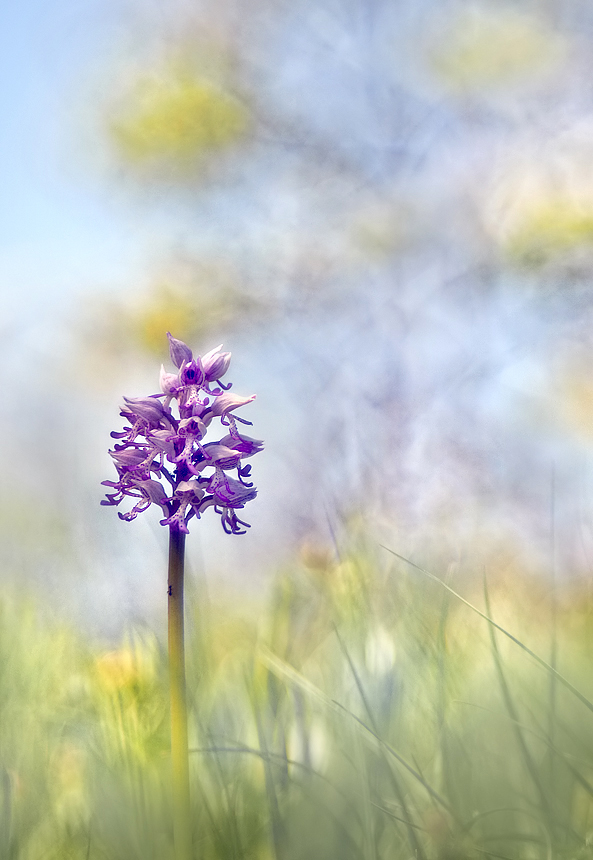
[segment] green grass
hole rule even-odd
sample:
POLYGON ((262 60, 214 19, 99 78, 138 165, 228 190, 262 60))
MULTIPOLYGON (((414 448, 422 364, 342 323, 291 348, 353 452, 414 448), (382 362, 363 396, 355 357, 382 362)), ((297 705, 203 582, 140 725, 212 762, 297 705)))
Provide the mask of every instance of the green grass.
MULTIPOLYGON (((322 557, 278 575, 267 605, 210 601, 189 603, 187 644, 194 849, 199 860, 381 860, 491 858, 593 858, 593 601, 587 587, 573 583, 557 589, 554 601, 543 577, 493 563, 487 582, 469 570, 443 583, 380 548, 353 549, 339 564, 322 557)), ((63 624, 45 621, 31 603, 0 599, 0 860, 166 860, 173 857, 165 645, 147 631, 131 632, 118 647, 106 652, 63 624)))

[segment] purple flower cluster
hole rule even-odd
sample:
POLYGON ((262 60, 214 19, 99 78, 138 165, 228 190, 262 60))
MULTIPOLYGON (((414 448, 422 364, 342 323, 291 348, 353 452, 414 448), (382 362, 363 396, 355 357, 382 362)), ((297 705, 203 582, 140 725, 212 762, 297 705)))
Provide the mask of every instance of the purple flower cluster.
POLYGON ((155 502, 166 514, 161 524, 188 534, 187 522, 194 516, 199 517, 210 506, 221 516, 222 526, 227 533, 244 534, 249 525, 238 517, 236 512, 256 496, 256 489, 248 479, 252 466, 242 464, 243 460, 261 451, 264 443, 238 432, 237 423, 252 424, 234 414, 237 409, 255 399, 255 395, 244 397, 229 393, 232 384, 224 385, 220 380, 228 370, 231 354, 220 351, 221 345, 203 356, 194 357, 189 346, 168 334, 170 355, 179 373, 167 373, 162 366, 160 378, 161 393, 144 398, 124 398, 125 405, 120 414, 128 422, 123 432, 111 432, 111 437, 120 441, 109 451, 118 472, 118 480, 101 482, 112 489, 100 504, 118 506, 126 496, 139 500, 128 513, 117 513, 122 520, 130 521, 155 502), (222 425, 228 428, 228 434, 216 442, 203 442, 207 430, 214 418, 219 418, 222 425), (170 404, 176 400, 180 418, 174 416, 170 404), (237 478, 229 477, 228 472, 236 469, 237 478), (163 479, 169 484, 166 492, 163 479))

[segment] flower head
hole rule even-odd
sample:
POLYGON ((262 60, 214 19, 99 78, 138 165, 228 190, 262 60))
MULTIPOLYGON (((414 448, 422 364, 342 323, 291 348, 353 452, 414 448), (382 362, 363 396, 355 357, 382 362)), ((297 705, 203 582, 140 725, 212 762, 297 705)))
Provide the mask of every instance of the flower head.
POLYGON ((259 452, 264 445, 261 441, 242 435, 237 428, 237 422, 251 424, 234 413, 255 399, 255 395, 244 397, 227 393, 231 386, 220 382, 230 366, 231 353, 221 351, 222 344, 201 357, 195 356, 188 346, 168 333, 170 357, 178 372, 169 374, 162 366, 160 376, 161 393, 142 398, 124 398, 125 405, 120 413, 127 423, 123 430, 110 435, 119 442, 109 452, 114 461, 118 480, 102 482, 112 490, 100 504, 117 506, 128 496, 135 502, 130 511, 118 514, 121 519, 130 521, 153 504, 160 506, 165 516, 160 523, 187 534, 190 518, 200 516, 208 507, 213 507, 227 533, 242 534, 250 526, 235 513, 256 496, 256 489, 246 480, 252 467, 242 465, 242 460, 259 452), (205 437, 215 418, 229 431, 220 440, 204 442, 205 437), (228 475, 236 469, 236 479, 228 475), (177 416, 171 407, 177 403, 177 416))

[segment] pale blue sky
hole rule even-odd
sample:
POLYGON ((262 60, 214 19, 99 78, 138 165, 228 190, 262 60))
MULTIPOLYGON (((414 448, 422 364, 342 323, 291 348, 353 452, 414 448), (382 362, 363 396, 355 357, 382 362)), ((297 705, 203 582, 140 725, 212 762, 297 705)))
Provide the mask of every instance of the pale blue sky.
POLYGON ((100 192, 99 180, 80 156, 84 144, 84 100, 92 91, 92 77, 104 64, 108 68, 114 46, 121 37, 124 7, 98 0, 26 1, 5 6, 0 29, 0 190, 0 311, 4 328, 21 331, 23 324, 36 323, 63 305, 73 294, 93 286, 118 282, 138 263, 137 246, 131 239, 124 212, 109 204, 108 197, 100 192))

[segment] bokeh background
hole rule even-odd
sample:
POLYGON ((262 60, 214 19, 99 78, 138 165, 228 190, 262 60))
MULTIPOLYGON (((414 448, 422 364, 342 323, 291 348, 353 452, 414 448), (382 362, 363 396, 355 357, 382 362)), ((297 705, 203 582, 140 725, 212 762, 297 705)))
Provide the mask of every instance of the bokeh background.
POLYGON ((591 53, 593 14, 586 0, 522 0, 515 2, 340 0, 173 2, 25 2, 2 13, 2 226, 0 244, 2 346, 3 350, 1 538, 4 577, 19 588, 31 588, 106 635, 116 635, 128 621, 160 613, 165 537, 153 510, 129 526, 99 506, 100 481, 114 472, 106 451, 122 393, 134 396, 155 392, 168 329, 202 353, 221 341, 235 354, 229 375, 237 392, 258 395, 250 416, 267 449, 254 465, 259 498, 252 506, 252 531, 240 539, 227 539, 214 518, 193 529, 189 552, 195 574, 238 591, 264 588, 272 572, 305 546, 333 549, 355 522, 402 553, 422 560, 437 545, 441 566, 503 546, 562 576, 589 573, 593 544, 591 528, 593 180, 591 53))
POLYGON ((161 361, 170 368, 166 330, 202 353, 221 343, 234 354, 228 377, 236 393, 258 396, 243 412, 267 447, 252 463, 259 496, 246 510, 252 529, 242 537, 227 537, 215 515, 191 524, 186 622, 193 838, 199 860, 482 860, 591 860, 593 856, 592 632, 593 484, 593 5, 585 0, 23 0, 0 12, 0 347, 2 352, 0 510, 0 860, 169 860, 173 857, 165 615, 167 538, 156 509, 127 524, 98 502, 115 471, 107 451, 123 397, 156 393, 161 361))

